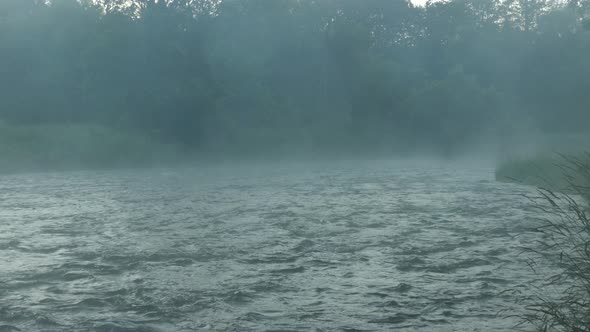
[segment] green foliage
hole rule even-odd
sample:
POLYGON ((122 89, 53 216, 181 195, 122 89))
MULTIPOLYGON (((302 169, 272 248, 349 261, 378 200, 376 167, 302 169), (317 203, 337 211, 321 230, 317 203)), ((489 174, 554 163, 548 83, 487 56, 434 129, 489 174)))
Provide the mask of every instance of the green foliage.
POLYGON ((510 160, 500 164, 496 169, 496 179, 500 181, 513 182, 541 187, 550 190, 572 193, 572 188, 576 186, 581 188, 590 184, 586 166, 590 164, 590 155, 581 153, 562 155, 540 154, 533 157, 510 160))
POLYGON ((493 119, 494 115, 499 113, 498 106, 499 94, 492 88, 482 88, 474 77, 465 74, 460 66, 453 69, 444 79, 431 81, 426 85, 414 91, 409 103, 413 118, 413 127, 419 128, 421 135, 446 153, 452 153, 452 148, 458 146, 467 137, 474 137, 486 127, 493 119))
POLYGON ((563 175, 563 171, 560 167, 559 158, 545 155, 540 155, 536 157, 511 160, 503 163, 496 168, 496 180, 520 183, 529 185, 540 186, 557 190, 564 189, 567 184, 563 175))
POLYGON ((525 246, 525 250, 530 256, 527 263, 538 277, 532 282, 538 291, 531 295, 520 295, 520 301, 526 310, 519 315, 523 322, 536 328, 537 331, 549 331, 578 332, 589 331, 590 317, 590 249, 590 220, 588 216, 588 201, 590 197, 590 153, 579 157, 560 156, 555 163, 561 171, 563 189, 559 192, 546 187, 539 189, 537 197, 530 197, 533 204, 542 217, 537 219, 538 226, 533 229, 539 236, 539 240, 525 246), (550 269, 537 269, 547 263, 551 262, 550 269))
POLYGON ((91 168, 141 166, 169 162, 178 160, 180 151, 177 147, 162 144, 141 135, 128 133, 94 125, 59 125, 49 124, 28 126, 0 124, 0 171, 76 168, 91 168))
POLYGON ((434 150, 452 156, 488 128, 518 127, 504 114, 507 101, 535 126, 550 131, 584 130, 588 121, 590 61, 590 38, 579 27, 587 5, 564 6, 544 0, 517 1, 479 0, 430 1, 425 7, 414 7, 406 0, 343 1, 279 0, 215 1, 137 1, 129 6, 120 1, 92 1, 55 0, 49 5, 37 0, 0 0, 0 116, 15 124, 83 123, 141 133, 161 141, 189 146, 195 153, 257 153, 300 150, 352 152, 378 150, 401 152, 406 147, 434 150))

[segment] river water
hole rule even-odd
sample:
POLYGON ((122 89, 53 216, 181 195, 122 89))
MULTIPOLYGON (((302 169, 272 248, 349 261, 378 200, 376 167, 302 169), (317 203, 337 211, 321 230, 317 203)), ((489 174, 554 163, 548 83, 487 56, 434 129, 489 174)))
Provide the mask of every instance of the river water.
POLYGON ((378 162, 359 162, 305 165, 203 168, 47 173, 0 176, 0 331, 405 331, 515 331, 515 321, 498 312, 518 313, 521 309, 511 289, 530 290, 529 282, 539 277, 528 266, 520 248, 534 242, 536 235, 526 230, 534 224, 535 213, 521 195, 532 192, 530 188, 493 181, 493 168, 478 165, 378 162))

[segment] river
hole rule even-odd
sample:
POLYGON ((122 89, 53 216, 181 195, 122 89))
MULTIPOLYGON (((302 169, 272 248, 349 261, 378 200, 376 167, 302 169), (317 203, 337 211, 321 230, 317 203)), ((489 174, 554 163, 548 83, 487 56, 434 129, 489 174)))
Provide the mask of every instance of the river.
POLYGON ((511 289, 530 290, 530 281, 539 278, 527 265, 521 248, 535 241, 536 234, 526 229, 534 225, 535 213, 522 195, 534 192, 532 188, 493 181, 493 167, 475 164, 369 161, 365 162, 282 165, 262 165, 105 171, 89 171, 8 175, 0 176, 0 331, 462 331, 515 331, 516 320, 497 313, 523 311, 511 289))

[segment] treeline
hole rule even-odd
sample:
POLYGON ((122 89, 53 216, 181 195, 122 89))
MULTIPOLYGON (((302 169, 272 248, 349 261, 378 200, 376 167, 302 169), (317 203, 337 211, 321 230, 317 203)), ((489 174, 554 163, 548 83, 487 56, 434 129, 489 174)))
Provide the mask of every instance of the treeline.
POLYGON ((139 132, 165 142, 182 144, 196 152, 240 154, 275 153, 343 153, 374 151, 397 153, 427 149, 451 155, 482 136, 504 138, 522 125, 549 131, 586 131, 590 116, 590 33, 581 28, 590 7, 587 1, 515 0, 462 0, 429 2, 422 8, 403 0, 174 0, 170 1, 68 0, 1 0, 0 5, 0 119, 12 124, 92 124, 139 132))

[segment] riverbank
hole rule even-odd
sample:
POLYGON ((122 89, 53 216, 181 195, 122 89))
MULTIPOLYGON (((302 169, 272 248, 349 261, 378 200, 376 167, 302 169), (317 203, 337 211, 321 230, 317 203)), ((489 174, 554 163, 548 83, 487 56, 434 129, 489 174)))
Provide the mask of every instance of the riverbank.
POLYGON ((542 154, 528 158, 513 159, 499 164, 496 168, 495 173, 496 180, 503 182, 511 182, 534 186, 559 191, 571 191, 573 187, 584 187, 588 185, 588 177, 586 173, 590 168, 590 154, 577 153, 564 155, 558 154, 542 154))
POLYGON ((6 173, 27 171, 54 170, 95 169, 157 165, 179 160, 181 156, 181 148, 174 145, 164 144, 152 138, 138 134, 97 125, 71 124, 11 125, 0 123, 0 172, 6 173))
POLYGON ((535 157, 514 159, 500 163, 496 168, 495 173, 496 180, 503 182, 513 182, 536 186, 545 186, 549 185, 554 186, 559 185, 563 185, 563 173, 559 165, 559 160, 556 156, 540 155, 535 157))

